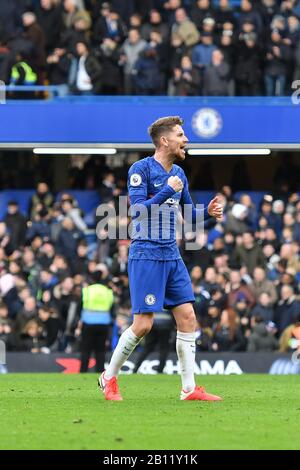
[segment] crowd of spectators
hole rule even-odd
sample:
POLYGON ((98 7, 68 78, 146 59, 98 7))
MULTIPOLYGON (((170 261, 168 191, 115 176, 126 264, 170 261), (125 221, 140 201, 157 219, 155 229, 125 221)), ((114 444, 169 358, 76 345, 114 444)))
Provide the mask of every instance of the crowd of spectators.
MULTIPOLYGON (((219 194, 224 206, 224 221, 207 220, 204 234, 185 233, 185 239, 178 239, 178 245, 190 274, 196 299, 195 310, 197 317, 197 348, 201 351, 289 351, 300 347, 300 195, 292 192, 284 198, 274 200, 270 194, 266 194, 259 205, 255 205, 247 192, 236 199, 229 186, 224 186, 219 194), (198 243, 198 250, 186 250, 186 240, 198 243)), ((78 325, 80 319, 82 300, 82 288, 93 282, 95 272, 101 272, 103 282, 114 291, 113 321, 110 348, 131 321, 129 287, 127 270, 129 239, 111 239, 104 228, 91 243, 83 213, 72 195, 64 191, 57 200, 45 182, 40 182, 31 199, 28 214, 22 214, 16 201, 9 201, 6 215, 0 223, 0 339, 5 341, 9 350, 40 352, 61 351, 69 352, 78 351, 80 344, 78 325)), ((107 171, 100 186, 100 201, 117 208, 118 196, 126 193, 122 180, 116 182, 114 173, 107 171)), ((125 228, 130 220, 116 210, 115 217, 110 216, 110 223, 125 228)), ((175 337, 170 334, 171 345, 175 337)), ((170 321, 169 328, 174 329, 170 321)))
POLYGON ((290 94, 292 80, 300 79, 300 2, 296 0, 246 0, 236 1, 232 4, 230 0, 114 0, 110 2, 95 0, 0 0, 0 79, 13 84, 48 84, 57 85, 62 96, 69 93, 82 95, 97 94, 111 95, 118 94, 155 95, 167 94, 185 96, 221 96, 232 95, 245 96, 290 94))

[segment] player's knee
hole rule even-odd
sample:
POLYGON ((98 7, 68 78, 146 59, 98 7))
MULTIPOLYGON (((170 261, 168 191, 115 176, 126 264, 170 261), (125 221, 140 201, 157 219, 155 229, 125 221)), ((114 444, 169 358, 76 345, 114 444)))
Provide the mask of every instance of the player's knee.
POLYGON ((196 317, 193 309, 192 307, 188 309, 182 314, 182 315, 180 319, 180 324, 178 325, 177 326, 180 331, 194 331, 196 326, 196 317))
POLYGON ((141 337, 142 337, 148 334, 152 328, 153 322, 153 317, 151 316, 141 315, 134 319, 134 322, 132 328, 136 336, 141 337))

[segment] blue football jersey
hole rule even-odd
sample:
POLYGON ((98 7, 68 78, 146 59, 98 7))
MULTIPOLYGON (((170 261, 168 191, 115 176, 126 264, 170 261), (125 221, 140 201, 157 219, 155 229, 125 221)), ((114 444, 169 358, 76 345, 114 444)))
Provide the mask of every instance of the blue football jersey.
POLYGON ((193 205, 191 197, 189 193, 187 178, 182 168, 174 163, 169 173, 157 160, 152 157, 147 157, 133 164, 130 168, 128 174, 128 188, 131 207, 131 214, 132 218, 131 227, 131 234, 132 241, 129 256, 132 259, 167 260, 175 260, 181 258, 176 241, 176 224, 180 210, 180 206, 187 204, 193 205), (184 184, 183 191, 177 192, 166 183, 170 176, 178 176, 184 184))

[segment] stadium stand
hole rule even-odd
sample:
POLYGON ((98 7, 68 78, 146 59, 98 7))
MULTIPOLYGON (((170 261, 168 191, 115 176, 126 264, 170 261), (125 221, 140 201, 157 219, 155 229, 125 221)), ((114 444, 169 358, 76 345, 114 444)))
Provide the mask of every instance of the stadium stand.
MULTIPOLYGON (((90 0, 66 0, 18 1, 0 2, 0 79, 10 86, 9 91, 15 86, 48 85, 56 86, 52 91, 62 96, 69 94, 85 95, 98 94, 107 95, 118 94, 195 96, 199 95, 226 96, 285 95, 290 88, 292 81, 300 78, 300 2, 296 0, 259 0, 251 2, 247 0, 223 0, 211 2, 207 0, 130 1, 124 2, 113 0, 109 3, 90 0)), ((8 96, 21 97, 18 87, 8 96)))

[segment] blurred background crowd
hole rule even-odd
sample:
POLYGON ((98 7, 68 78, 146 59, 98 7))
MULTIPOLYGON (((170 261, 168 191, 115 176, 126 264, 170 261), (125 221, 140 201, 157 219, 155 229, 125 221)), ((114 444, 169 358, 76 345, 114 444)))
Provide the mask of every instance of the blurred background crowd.
POLYGON ((98 94, 105 95, 122 94, 131 95, 228 96, 284 95, 290 94, 292 81, 300 78, 300 2, 296 0, 115 0, 109 2, 98 0, 0 0, 0 79, 7 83, 18 85, 49 84, 58 86, 58 93, 62 96, 70 93, 84 95, 98 94))

